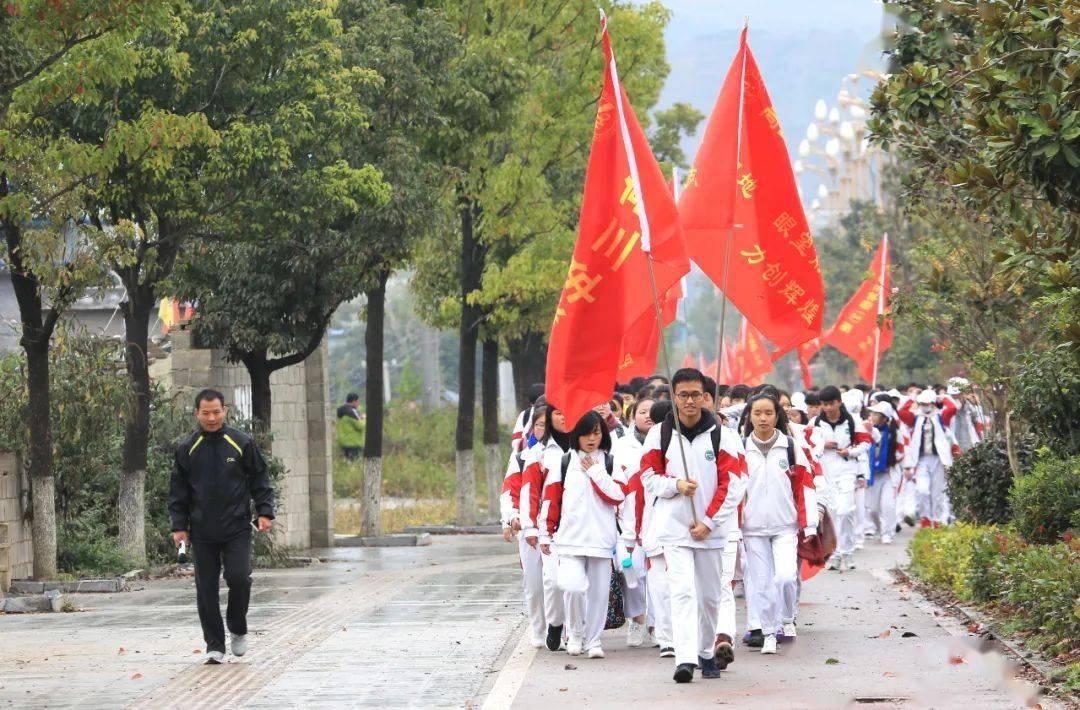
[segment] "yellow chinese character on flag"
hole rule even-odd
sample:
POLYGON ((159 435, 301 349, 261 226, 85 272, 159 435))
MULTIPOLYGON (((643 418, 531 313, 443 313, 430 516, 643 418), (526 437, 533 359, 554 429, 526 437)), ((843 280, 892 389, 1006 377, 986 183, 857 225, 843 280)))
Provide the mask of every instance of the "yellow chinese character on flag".
POLYGON ((853 330, 853 326, 849 322, 845 321, 840 324, 839 329, 842 333, 847 334, 853 330))
POLYGON ((756 180, 752 177, 751 173, 746 173, 738 179, 737 183, 740 188, 742 196, 746 199, 752 199, 753 192, 756 188, 756 180))
POLYGON ((595 297, 591 292, 602 279, 602 274, 594 277, 589 276, 586 265, 572 259, 572 263, 563 289, 571 291, 567 294, 567 302, 571 304, 583 299, 589 303, 595 302, 595 297))
POLYGON ((797 222, 796 219, 786 212, 782 212, 774 221, 774 227, 787 238, 789 237, 789 231, 796 226, 797 222))
POLYGON ((625 204, 628 202, 633 205, 633 214, 640 216, 639 211, 636 194, 635 194, 633 182, 631 177, 627 176, 625 179, 625 185, 624 190, 619 200, 620 204, 625 204))
POLYGON ((740 250, 740 255, 746 258, 747 262, 751 265, 755 265, 764 261, 766 255, 764 250, 760 246, 759 244, 755 244, 753 250, 740 250))
POLYGON ((766 268, 762 275, 763 280, 765 280, 773 287, 777 286, 781 281, 787 277, 788 273, 787 271, 781 271, 780 263, 775 263, 771 264, 766 264, 766 268))
POLYGON ((696 167, 692 167, 687 174, 683 188, 685 190, 698 186, 697 176, 698 170, 696 167))
POLYGON ((775 131, 777 134, 782 135, 782 133, 777 114, 772 106, 770 106, 764 110, 761 115, 766 119, 771 129, 775 131))
POLYGON ((786 302, 791 305, 793 305, 797 302, 799 298, 805 295, 805 291, 795 280, 789 280, 780 291, 780 295, 785 298, 786 302))
POLYGON ((796 310, 803 318, 808 325, 812 325, 820 308, 819 304, 812 300, 808 300, 796 310))
POLYGON ((617 219, 613 218, 607 229, 590 245, 593 252, 598 251, 604 244, 609 243, 603 255, 610 258, 614 253, 617 247, 625 241, 626 242, 613 265, 613 271, 617 271, 628 257, 640 238, 640 232, 634 231, 626 241, 626 231, 618 225, 617 219))

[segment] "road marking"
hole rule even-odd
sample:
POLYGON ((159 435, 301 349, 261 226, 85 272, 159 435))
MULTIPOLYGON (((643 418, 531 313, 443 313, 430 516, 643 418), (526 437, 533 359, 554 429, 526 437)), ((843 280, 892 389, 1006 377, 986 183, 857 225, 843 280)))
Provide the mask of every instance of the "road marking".
POLYGON ((508 710, 512 705, 523 683, 537 651, 531 642, 531 635, 528 623, 523 624, 519 641, 498 675, 482 706, 482 710, 508 710))

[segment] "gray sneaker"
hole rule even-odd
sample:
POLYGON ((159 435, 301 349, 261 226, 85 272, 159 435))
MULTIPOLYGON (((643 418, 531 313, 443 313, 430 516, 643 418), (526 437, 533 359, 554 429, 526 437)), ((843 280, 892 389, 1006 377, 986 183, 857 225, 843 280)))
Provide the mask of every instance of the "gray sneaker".
POLYGON ((241 635, 233 634, 231 637, 231 650, 233 655, 239 657, 243 656, 248 651, 248 644, 246 635, 241 635))
POLYGON ((224 658, 224 653, 219 651, 208 651, 203 658, 203 664, 208 665, 217 665, 222 663, 224 658))

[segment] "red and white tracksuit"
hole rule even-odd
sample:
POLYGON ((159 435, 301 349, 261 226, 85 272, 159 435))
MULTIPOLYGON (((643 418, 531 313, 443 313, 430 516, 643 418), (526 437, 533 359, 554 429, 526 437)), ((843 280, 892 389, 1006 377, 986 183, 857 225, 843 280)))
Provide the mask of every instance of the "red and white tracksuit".
MULTIPOLYGON (((613 441, 612 452, 614 459, 613 477, 623 488, 625 496, 618 509, 622 541, 630 551, 641 545, 639 523, 641 516, 640 506, 644 505, 644 497, 640 482, 640 461, 644 443, 638 440, 638 435, 629 428, 622 437, 613 441), (635 479, 636 483, 631 487, 631 479, 635 479)), ((647 613, 647 579, 640 579, 634 589, 624 585, 624 613, 628 619, 647 613)), ((647 626, 654 625, 646 619, 647 626)))
POLYGON ((751 437, 746 440, 747 482, 746 502, 743 509, 743 535, 752 592, 747 601, 748 605, 753 605, 762 630, 766 635, 775 633, 784 623, 793 621, 797 595, 798 563, 797 553, 798 533, 801 528, 808 534, 816 533, 818 514, 816 493, 811 466, 800 446, 794 447, 795 467, 789 465, 787 445, 788 437, 780 433, 764 455, 751 437))
POLYGON ((600 647, 600 637, 606 621, 612 571, 612 558, 618 539, 616 506, 624 499, 622 488, 606 470, 604 451, 592 453, 593 463, 586 471, 582 466, 583 453, 572 449, 565 477, 561 477, 561 455, 559 466, 550 472, 545 486, 541 543, 553 544, 559 559, 558 582, 566 597, 566 619, 570 641, 580 640, 585 650, 600 647))
POLYGON ((861 474, 858 458, 868 450, 871 441, 870 434, 863 429, 859 422, 854 422, 854 437, 846 419, 842 416, 835 424, 828 421, 823 413, 810 423, 818 431, 823 447, 820 461, 823 473, 832 488, 832 506, 830 511, 837 528, 837 545, 835 556, 850 556, 855 550, 857 516, 856 507, 856 482, 861 474), (835 442, 837 448, 824 448, 828 442, 835 442), (838 451, 848 449, 847 459, 841 456, 838 451))
POLYGON ((956 411, 956 404, 948 397, 942 399, 940 414, 936 408, 930 416, 920 412, 914 400, 908 400, 901 404, 898 414, 903 422, 909 426, 911 431, 910 443, 905 449, 904 468, 914 468, 916 496, 919 516, 937 524, 944 524, 948 522, 950 510, 947 488, 946 469, 952 465, 954 453, 959 450, 949 425, 956 411))
MULTIPOLYGON (((542 495, 545 483, 550 473, 550 467, 554 465, 554 476, 559 477, 563 450, 553 438, 548 438, 546 442, 539 442, 533 448, 536 452, 530 459, 522 476, 522 483, 519 496, 520 502, 520 521, 524 537, 540 537, 539 522, 542 509, 542 495)), ((548 626, 563 626, 565 618, 565 607, 563 595, 557 586, 558 556, 553 555, 542 555, 544 613, 548 626)))
POLYGON ((711 412, 702 412, 702 419, 688 435, 672 430, 672 439, 666 452, 660 450, 662 425, 653 426, 645 440, 641 474, 643 486, 656 500, 650 526, 654 527, 657 542, 662 547, 667 567, 672 616, 673 639, 677 664, 698 663, 698 657, 712 658, 720 599, 722 555, 731 518, 735 516, 745 488, 745 460, 742 442, 731 429, 721 427, 719 454, 714 454, 710 433, 717 423, 711 412), (695 516, 691 509, 691 498, 678 492, 677 481, 686 477, 686 472, 698 485, 693 497, 697 518, 711 529, 705 540, 694 540, 689 533, 695 516), (684 468, 679 442, 680 438, 687 458, 684 468))
MULTIPOLYGON (((547 624, 544 607, 543 570, 542 555, 538 549, 531 546, 525 541, 526 532, 523 527, 517 534, 519 558, 523 576, 524 600, 534 644, 543 642, 546 636, 547 624)), ((523 472, 534 459, 539 456, 543 446, 539 443, 520 453, 512 454, 509 460, 500 497, 500 511, 503 528, 510 528, 515 521, 521 526, 521 519, 519 507, 523 472)))

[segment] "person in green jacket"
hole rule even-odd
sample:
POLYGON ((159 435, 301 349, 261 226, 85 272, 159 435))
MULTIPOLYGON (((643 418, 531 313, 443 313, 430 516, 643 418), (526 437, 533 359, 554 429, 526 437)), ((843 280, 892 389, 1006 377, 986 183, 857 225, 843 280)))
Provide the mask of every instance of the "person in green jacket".
POLYGON ((359 395, 355 393, 349 393, 344 405, 338 408, 336 427, 337 443, 346 459, 350 461, 358 459, 362 453, 365 437, 365 424, 358 410, 359 402, 359 395))

